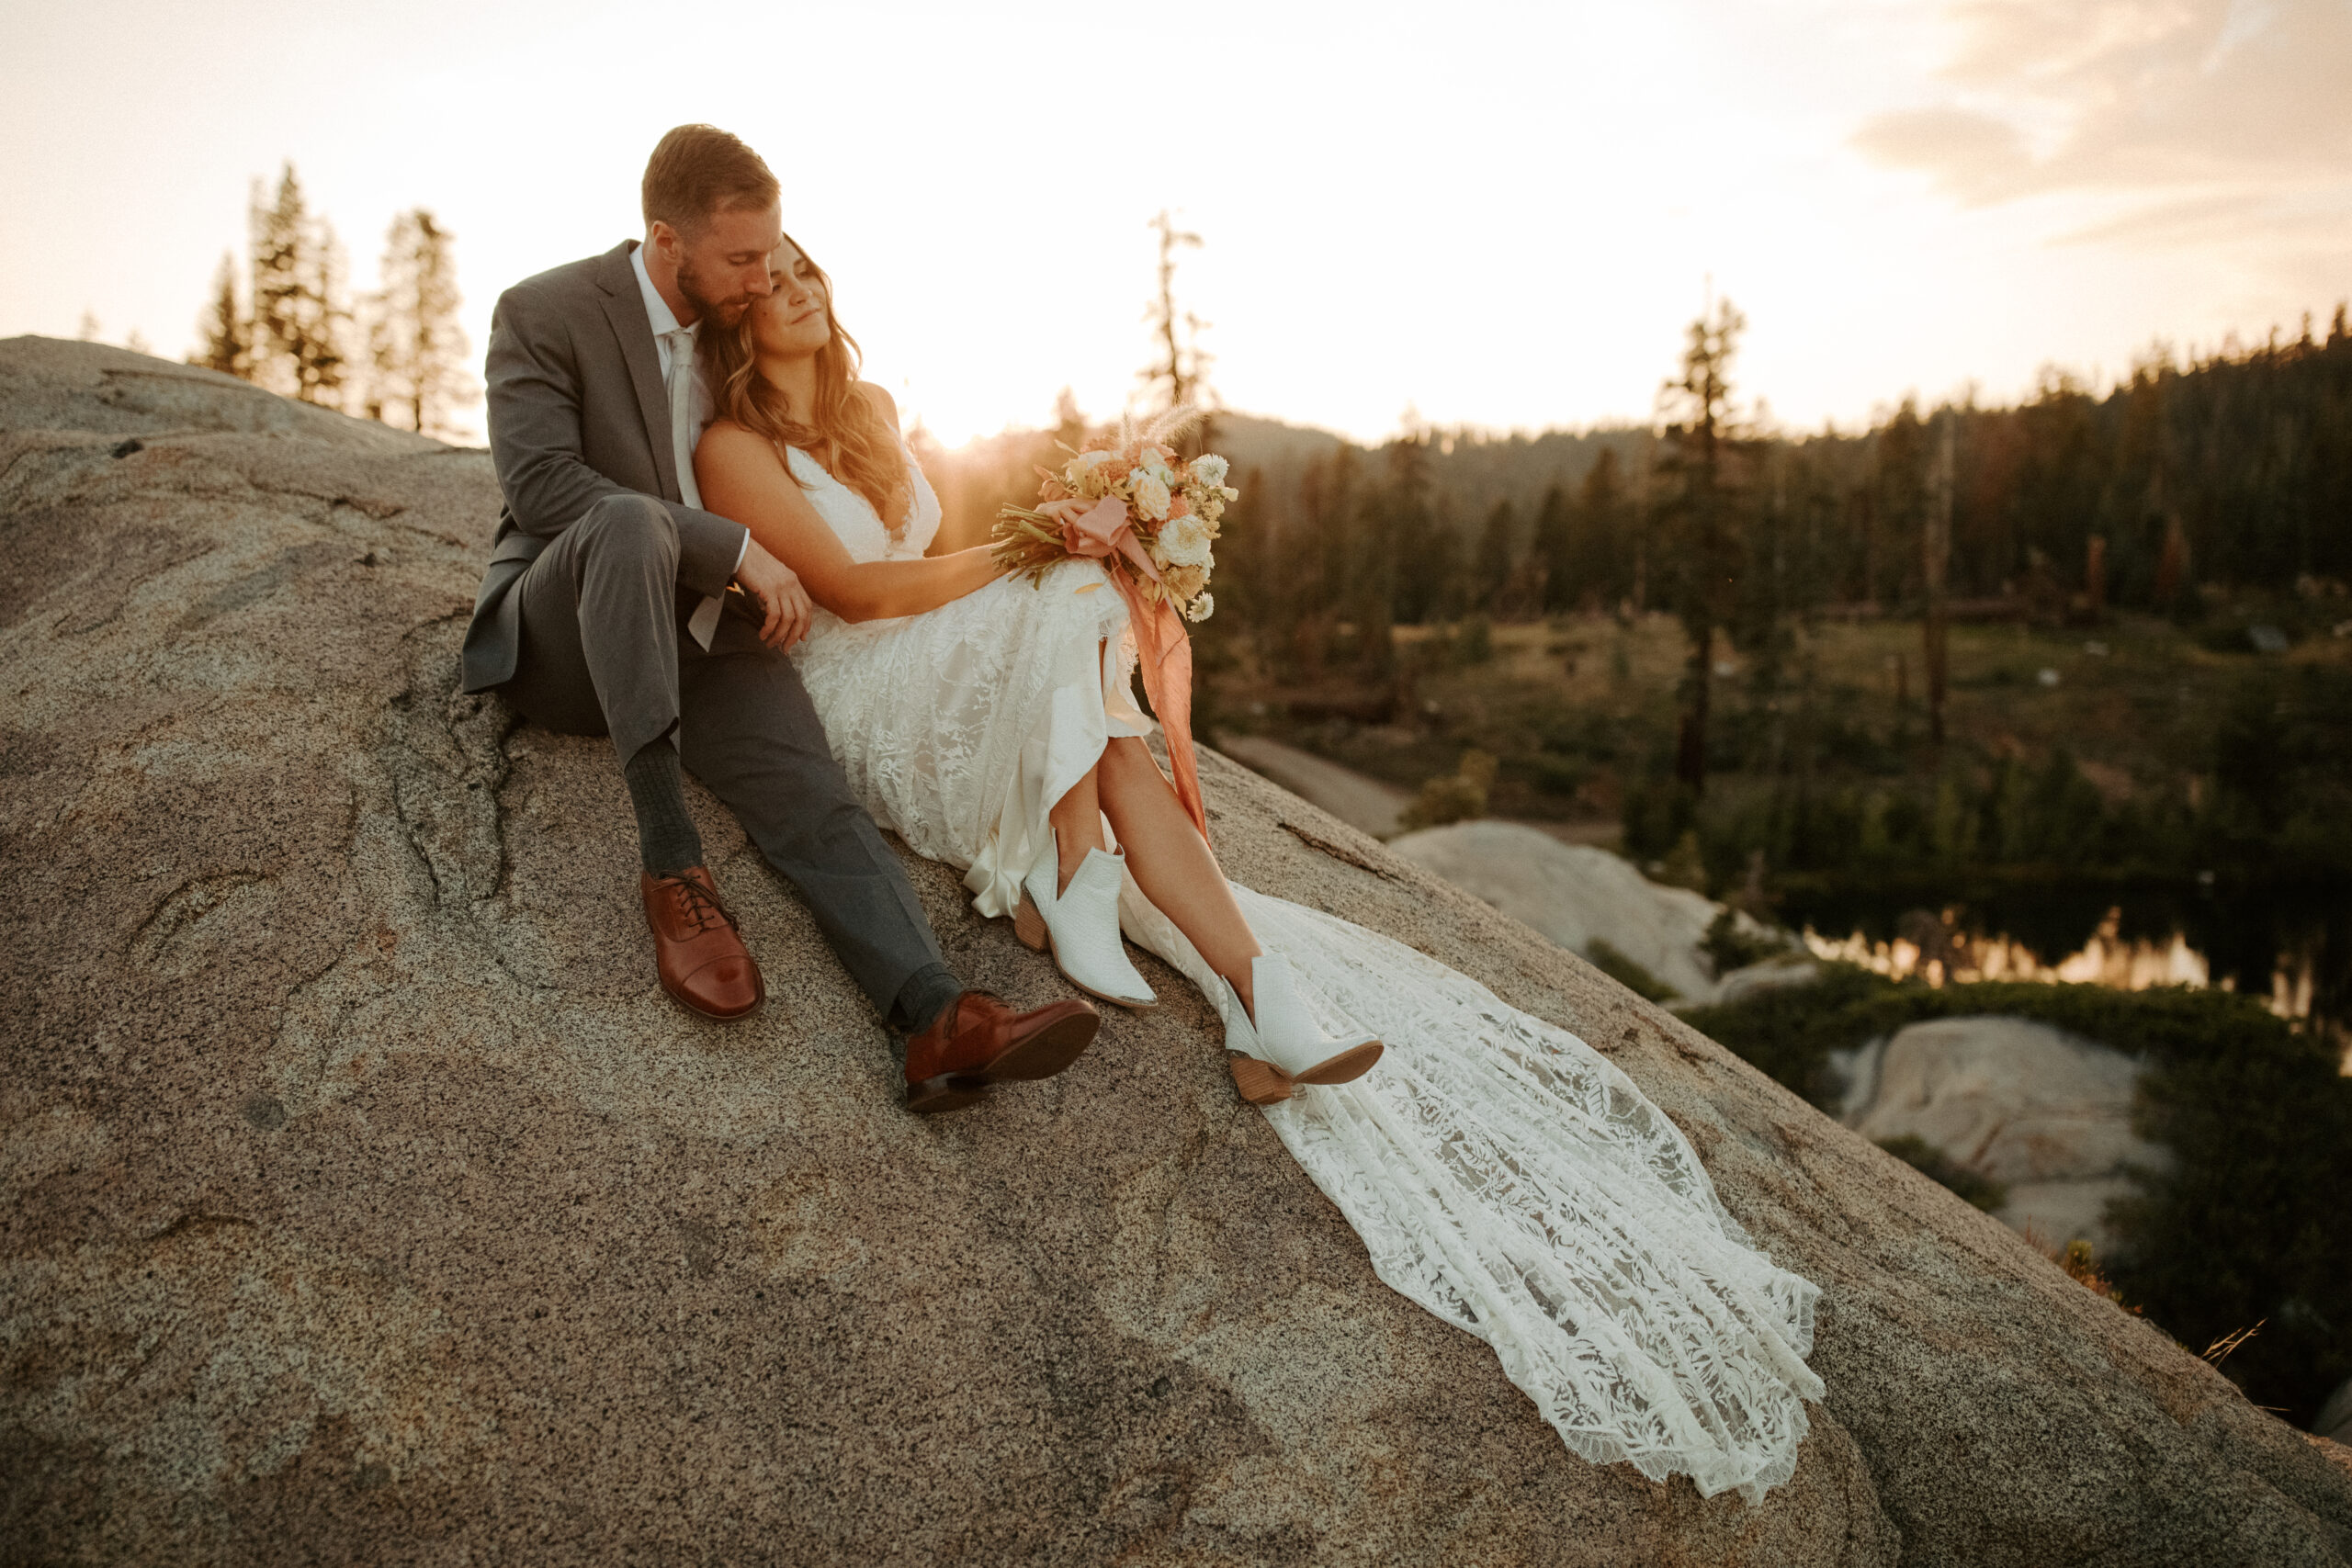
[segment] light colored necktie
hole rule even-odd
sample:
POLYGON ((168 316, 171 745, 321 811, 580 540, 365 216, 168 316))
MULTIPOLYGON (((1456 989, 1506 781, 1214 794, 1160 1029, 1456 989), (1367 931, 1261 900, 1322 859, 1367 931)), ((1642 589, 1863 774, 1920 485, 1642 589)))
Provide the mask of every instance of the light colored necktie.
MULTIPOLYGON (((693 468, 693 454, 698 434, 696 424, 694 329, 681 327, 663 334, 671 352, 666 388, 676 470, 682 501, 698 510, 702 504, 693 468)), ((703 649, 709 650, 723 605, 720 597, 705 597, 688 619, 688 631, 703 649)))

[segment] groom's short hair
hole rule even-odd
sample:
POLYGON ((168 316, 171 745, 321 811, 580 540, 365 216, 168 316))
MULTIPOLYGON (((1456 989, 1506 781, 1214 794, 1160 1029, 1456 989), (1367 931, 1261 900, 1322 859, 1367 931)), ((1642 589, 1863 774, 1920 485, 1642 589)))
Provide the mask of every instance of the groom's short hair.
POLYGON ((721 210, 764 208, 779 198, 780 184, 761 157, 736 136, 705 123, 673 127, 657 144, 645 169, 640 194, 647 228, 659 220, 683 234, 691 234, 721 210))

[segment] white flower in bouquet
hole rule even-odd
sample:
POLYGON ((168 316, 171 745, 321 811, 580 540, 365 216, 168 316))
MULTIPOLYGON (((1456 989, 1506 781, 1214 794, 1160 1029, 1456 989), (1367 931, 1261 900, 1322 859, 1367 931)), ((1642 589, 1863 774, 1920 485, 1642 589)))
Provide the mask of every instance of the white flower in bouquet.
POLYGON ((1212 563, 1211 539, 1206 528, 1198 517, 1188 515, 1172 521, 1158 535, 1157 547, 1171 564, 1182 567, 1208 568, 1212 563))
POLYGON ((1184 609, 1183 614, 1187 620, 1193 623, 1204 622, 1214 613, 1214 594, 1204 592, 1184 609))
POLYGON ((1156 522, 1166 519, 1171 500, 1170 491, 1167 484, 1151 473, 1139 470, 1133 477, 1132 505, 1142 517, 1156 522))
MULTIPOLYGON (((1214 555, 1222 513, 1239 492, 1223 482, 1232 472, 1227 459, 1209 453, 1181 462, 1167 441, 1199 418, 1198 410, 1175 411, 1141 424, 1128 420, 1114 439, 1072 453, 1043 489, 1048 501, 1074 497, 1083 502, 1117 502, 1125 509, 1105 567, 1137 605, 1168 604, 1193 623, 1207 618, 1211 604, 1205 592, 1216 565, 1214 555), (1116 550, 1131 552, 1134 570, 1122 563, 1116 550)), ((1040 583, 1051 565, 1082 549, 1061 515, 1010 505, 1001 508, 993 537, 999 563, 1040 583)))
POLYGON ((1064 467, 1063 481, 1072 491, 1100 499, 1102 491, 1097 471, 1113 455, 1104 449, 1076 453, 1064 467))

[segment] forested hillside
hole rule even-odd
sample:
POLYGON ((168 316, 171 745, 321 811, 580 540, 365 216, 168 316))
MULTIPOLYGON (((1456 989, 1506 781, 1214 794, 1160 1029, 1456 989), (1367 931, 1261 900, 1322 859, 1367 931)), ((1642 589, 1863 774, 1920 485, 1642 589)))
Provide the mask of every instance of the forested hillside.
MULTIPOLYGON (((2180 364, 2154 358, 2103 395, 2054 370, 2030 398, 2013 407, 1901 405, 1864 432, 1802 434, 1747 426, 1736 398, 1724 399, 1722 486, 1745 613, 1727 630, 1758 632, 1772 614, 1867 604, 1897 612, 1923 600, 1923 534, 1939 499, 1938 465, 1950 430, 1949 590, 1969 614, 2003 596, 2046 618, 2106 604, 2195 615, 2200 587, 2290 591, 2301 579, 2352 580, 2352 333, 2341 306, 2328 329, 2180 364)), ((1219 414, 1214 443, 1232 459, 1244 496, 1227 522, 1218 601, 1256 630, 1325 616, 1415 623, 1482 612, 1506 618, 1576 607, 1667 606, 1662 570, 1676 548, 1672 435, 1625 428, 1503 435, 1428 429, 1407 431, 1375 450, 1254 416, 1219 414)), ((1075 410, 1058 431, 1011 433, 955 454, 926 453, 947 499, 954 540, 980 539, 999 501, 1033 492, 1031 467, 1083 429, 1075 410)), ((1726 388, 1733 344, 1722 345, 1726 388)))

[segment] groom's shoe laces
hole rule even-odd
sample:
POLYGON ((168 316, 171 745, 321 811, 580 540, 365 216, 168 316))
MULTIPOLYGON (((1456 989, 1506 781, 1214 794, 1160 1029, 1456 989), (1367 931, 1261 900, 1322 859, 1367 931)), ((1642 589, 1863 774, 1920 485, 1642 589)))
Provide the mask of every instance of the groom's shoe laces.
POLYGON ((697 932, 715 930, 720 922, 740 932, 740 922, 712 890, 688 876, 678 874, 660 879, 675 891, 680 900, 680 912, 697 932))

